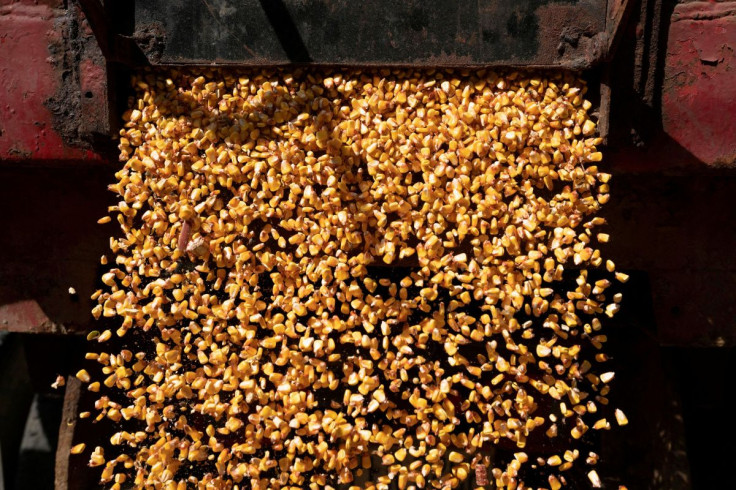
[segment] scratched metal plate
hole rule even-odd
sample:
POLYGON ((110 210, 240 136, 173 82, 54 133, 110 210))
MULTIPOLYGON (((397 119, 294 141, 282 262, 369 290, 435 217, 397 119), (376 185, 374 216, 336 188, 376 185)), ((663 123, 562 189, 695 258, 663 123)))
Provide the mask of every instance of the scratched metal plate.
POLYGON ((135 0, 135 38, 152 64, 198 64, 281 65, 295 63, 350 65, 476 66, 563 66, 573 68, 586 68, 600 59, 601 46, 605 44, 607 0, 258 0, 135 0))

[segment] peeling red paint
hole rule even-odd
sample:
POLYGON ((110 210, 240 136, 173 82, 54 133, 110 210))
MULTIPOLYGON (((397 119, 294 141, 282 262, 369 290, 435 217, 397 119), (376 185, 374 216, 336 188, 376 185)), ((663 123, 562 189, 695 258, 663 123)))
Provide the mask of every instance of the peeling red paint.
POLYGON ((0 0, 0 6, 11 5, 39 5, 46 6, 54 8, 62 8, 64 5, 64 0, 0 0))
POLYGON ((0 93, 0 160, 42 160, 97 159, 97 155, 89 150, 69 146, 54 129, 52 114, 46 105, 47 100, 55 95, 62 81, 62 73, 54 66, 56 61, 49 50, 49 45, 60 41, 64 36, 59 30, 58 19, 66 10, 51 8, 61 2, 46 2, 39 5, 12 4, 0 6, 0 38, 3 46, 0 50, 0 85, 3 89, 0 93))
POLYGON ((736 2, 694 2, 676 6, 670 29, 665 66, 665 77, 662 92, 662 117, 664 130, 670 137, 705 164, 717 166, 736 166, 736 2))

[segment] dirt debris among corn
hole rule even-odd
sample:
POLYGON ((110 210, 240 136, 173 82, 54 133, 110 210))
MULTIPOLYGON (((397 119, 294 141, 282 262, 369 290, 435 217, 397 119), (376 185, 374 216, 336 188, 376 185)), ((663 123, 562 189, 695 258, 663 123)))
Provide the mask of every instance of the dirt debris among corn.
POLYGON ((614 417, 607 398, 614 375, 605 365, 603 317, 615 315, 621 296, 608 291, 613 281, 627 278, 600 255, 599 244, 608 240, 597 213, 609 198, 608 175, 597 168, 601 157, 583 81, 568 73, 413 71, 201 71, 146 72, 132 80, 136 93, 119 138, 122 166, 111 188, 122 200, 112 208, 123 235, 110 241, 112 253, 93 314, 117 326, 88 336, 103 347, 86 356, 102 365, 93 374, 81 370, 78 377, 101 395, 91 416, 120 422, 108 448, 76 446, 73 452, 88 454, 106 486, 158 488, 402 488, 561 488, 574 464, 597 486, 596 455, 583 447, 586 432, 627 422, 622 412, 614 417), (124 348, 104 352, 116 335, 124 348))

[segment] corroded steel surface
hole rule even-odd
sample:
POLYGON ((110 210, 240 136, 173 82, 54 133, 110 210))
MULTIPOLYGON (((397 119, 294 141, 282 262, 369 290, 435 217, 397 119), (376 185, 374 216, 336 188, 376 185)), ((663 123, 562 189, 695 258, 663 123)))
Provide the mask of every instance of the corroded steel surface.
POLYGON ((0 6, 0 86, 4 88, 0 92, 0 160, 26 161, 35 160, 86 160, 99 158, 90 145, 89 136, 94 133, 108 133, 109 129, 106 102, 107 93, 104 61, 96 50, 96 42, 74 7, 63 8, 63 1, 40 2, 22 1, 0 6))
POLYGON ((461 66, 494 65, 523 65, 585 68, 600 60, 608 42, 606 30, 607 0, 494 0, 490 1, 460 0, 450 2, 438 0, 410 0, 402 2, 391 0, 375 0, 368 2, 325 0, 246 0, 238 3, 225 0, 156 1, 137 0, 135 4, 135 38, 143 40, 141 47, 151 62, 165 64, 205 64, 209 63, 251 65, 303 63, 361 65, 461 66))
POLYGON ((666 58, 664 83, 662 89, 662 121, 665 132, 680 145, 704 163, 717 166, 736 166, 736 2, 693 2, 679 5, 675 8, 669 33, 666 58))
POLYGON ((78 407, 80 398, 81 382, 73 376, 66 377, 66 384, 62 414, 62 419, 59 430, 59 434, 55 462, 55 488, 58 490, 66 490, 75 485, 70 485, 70 469, 73 471, 79 464, 79 458, 74 459, 70 457, 70 451, 74 442, 75 429, 77 424, 78 416, 78 407))

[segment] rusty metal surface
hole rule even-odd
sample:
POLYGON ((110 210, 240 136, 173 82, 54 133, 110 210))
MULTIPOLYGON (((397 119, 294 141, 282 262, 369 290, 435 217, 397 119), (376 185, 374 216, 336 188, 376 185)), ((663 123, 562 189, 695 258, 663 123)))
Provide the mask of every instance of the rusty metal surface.
POLYGON ((673 12, 668 41, 662 95, 662 121, 664 130, 670 137, 704 163, 715 166, 736 166, 736 2, 693 2, 678 5, 673 12))
POLYGON ((0 161, 63 160, 95 160, 100 158, 94 147, 94 139, 107 139, 110 131, 107 97, 105 62, 99 50, 95 39, 74 2, 38 2, 24 1, 0 5, 0 85, 3 89, 0 93, 0 161))
POLYGON ((75 430, 79 412, 78 407, 80 396, 81 386, 81 382, 73 376, 66 377, 66 384, 63 408, 56 453, 55 476, 55 490, 67 490, 69 487, 70 466, 72 463, 70 456, 70 451, 74 440, 75 430))
POLYGON ((385 0, 358 2, 343 0, 249 0, 234 2, 227 0, 136 0, 135 5, 135 30, 134 35, 151 62, 163 64, 203 64, 274 65, 296 63, 359 65, 464 66, 490 65, 563 67, 581 69, 600 61, 608 45, 607 20, 607 0, 489 0, 478 2, 474 0, 411 0, 400 2, 385 0))

